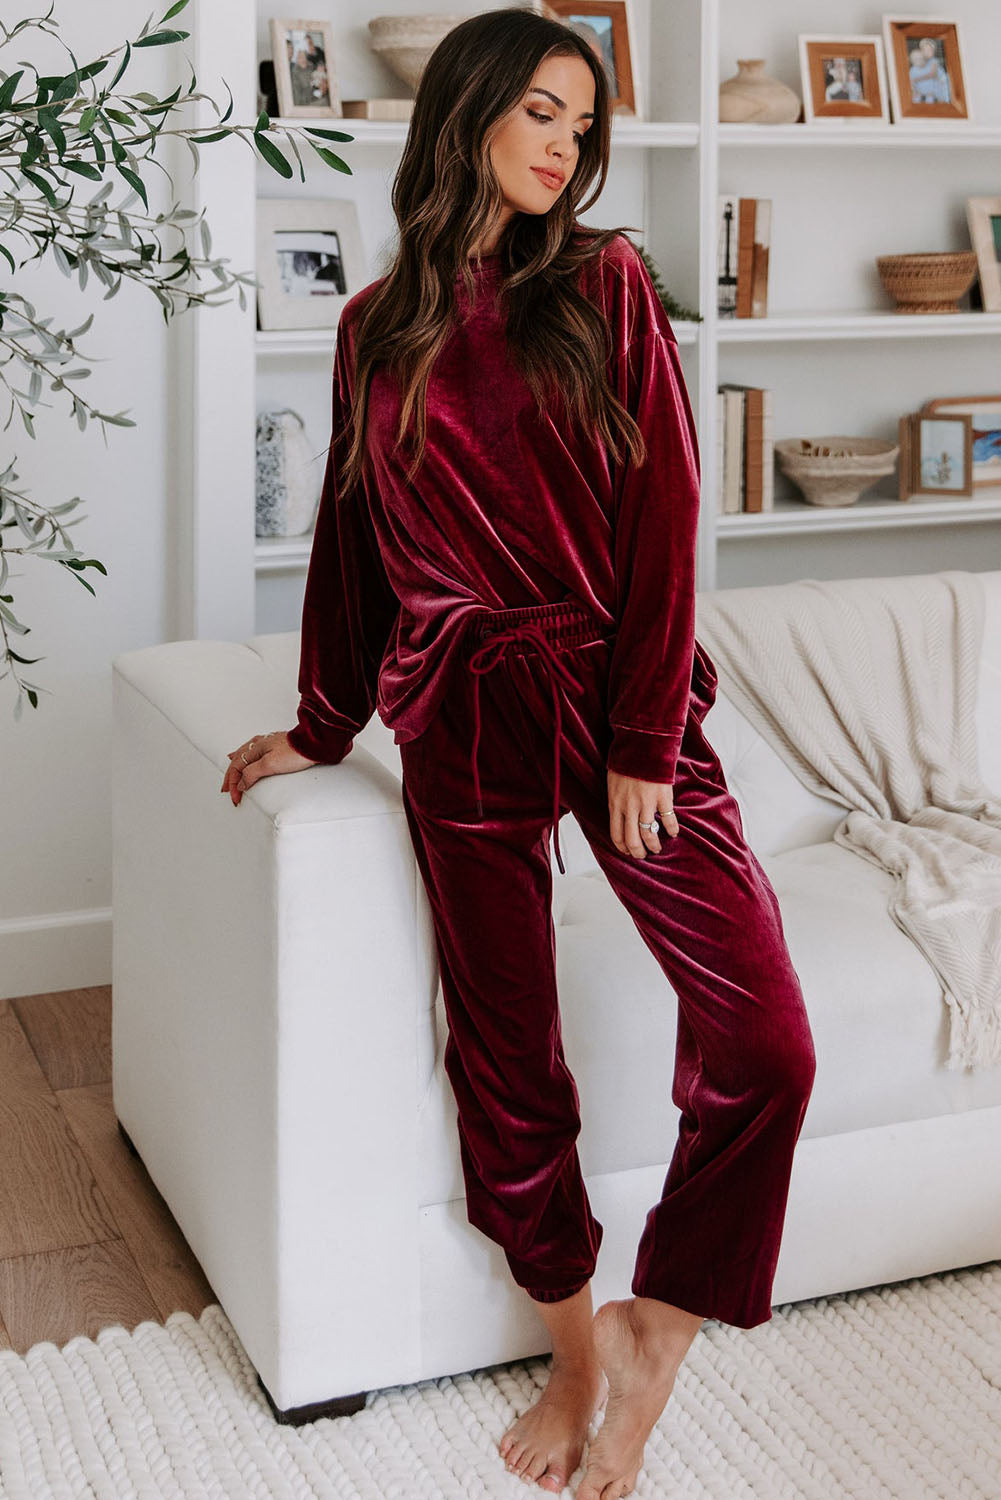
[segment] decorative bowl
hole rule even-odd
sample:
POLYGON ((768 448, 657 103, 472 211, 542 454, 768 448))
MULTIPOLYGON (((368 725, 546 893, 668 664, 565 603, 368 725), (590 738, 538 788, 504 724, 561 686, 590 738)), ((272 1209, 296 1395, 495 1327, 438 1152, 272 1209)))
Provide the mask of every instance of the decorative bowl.
POLYGON ((415 91, 428 58, 441 39, 455 26, 469 17, 461 14, 427 13, 419 15, 388 15, 372 17, 368 22, 371 49, 380 56, 398 77, 415 91))
POLYGON ((958 301, 970 287, 977 273, 978 265, 976 252, 921 253, 878 256, 875 260, 885 291, 899 303, 895 311, 904 314, 931 313, 958 313, 958 301))
POLYGON ((809 439, 789 439, 776 441, 774 445, 777 462, 783 473, 792 480, 809 503, 822 506, 844 506, 852 504, 880 478, 894 471, 899 446, 881 439, 835 435, 809 439))

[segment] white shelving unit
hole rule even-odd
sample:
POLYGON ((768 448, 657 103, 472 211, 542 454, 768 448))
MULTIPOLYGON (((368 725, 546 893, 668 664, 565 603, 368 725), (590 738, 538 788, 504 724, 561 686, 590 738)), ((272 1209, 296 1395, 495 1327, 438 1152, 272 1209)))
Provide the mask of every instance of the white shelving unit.
MULTIPOLYGON (((629 225, 678 299, 699 310, 701 322, 674 324, 700 439, 703 491, 698 566, 699 588, 817 577, 1001 566, 1001 488, 967 498, 896 500, 896 479, 887 479, 854 506, 833 511, 808 505, 778 474, 774 512, 724 517, 716 512, 716 388, 725 379, 773 388, 776 438, 837 432, 896 438, 898 417, 935 397, 1001 390, 1001 313, 899 317, 877 279, 875 256, 899 251, 967 248, 965 198, 998 191, 1001 138, 1001 8, 992 0, 954 0, 949 13, 963 28, 974 122, 947 128, 823 124, 774 126, 731 125, 718 122, 718 84, 735 73, 738 57, 763 57, 769 72, 800 91, 797 33, 878 33, 881 13, 855 0, 774 0, 765 8, 724 0, 634 0, 635 54, 650 119, 615 118, 609 176, 601 200, 582 216, 587 223, 629 225), (769 317, 751 321, 716 317, 716 201, 722 192, 773 199, 769 317)), ((253 541, 253 423, 257 408, 289 405, 302 413, 321 468, 329 435, 329 375, 335 332, 255 333, 253 309, 242 317, 198 314, 194 351, 196 391, 227 370, 225 397, 195 402, 195 447, 206 456, 192 480, 192 595, 213 601, 204 617, 227 616, 232 634, 297 626, 310 538, 253 541)), ((351 177, 309 164, 306 183, 284 181, 236 147, 206 195, 217 248, 242 268, 252 263, 255 196, 354 197, 373 280, 383 269, 396 232, 388 198, 408 124, 345 119, 328 123, 354 137, 336 148, 353 169, 351 177)), ((256 117, 256 61, 268 54, 269 5, 257 0, 255 28, 242 0, 198 0, 200 82, 221 66, 243 120, 256 117)), ((384 8, 317 0, 310 15, 333 20, 341 97, 399 93, 400 87, 367 46, 367 19, 384 8)), ((424 0, 396 0, 396 10, 419 12, 424 0)), ((456 10, 472 12, 491 7, 467 0, 456 10)))

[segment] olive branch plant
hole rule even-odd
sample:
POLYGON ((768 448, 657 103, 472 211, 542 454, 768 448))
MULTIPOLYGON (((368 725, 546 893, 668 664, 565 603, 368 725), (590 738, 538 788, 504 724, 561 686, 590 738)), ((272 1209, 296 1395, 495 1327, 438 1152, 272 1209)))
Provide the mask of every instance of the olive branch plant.
MULTIPOLYGON (((43 75, 29 62, 18 61, 13 72, 0 69, 0 402, 9 405, 4 432, 18 415, 29 437, 35 438, 35 414, 45 386, 66 401, 82 432, 90 420, 100 423, 106 445, 108 427, 135 427, 125 411, 104 412, 87 401, 79 386, 92 372, 76 342, 91 330, 94 313, 73 329, 57 327, 24 296, 2 285, 6 273, 49 254, 61 271, 85 289, 92 274, 109 301, 127 280, 148 288, 161 304, 164 322, 194 306, 209 307, 228 301, 235 286, 241 309, 247 308, 246 288, 258 286, 253 274, 228 270, 229 259, 213 257, 211 231, 204 214, 173 202, 169 211, 151 215, 143 169, 158 166, 174 190, 169 171, 154 155, 166 136, 183 139, 199 169, 199 147, 236 135, 285 179, 294 176, 294 166, 272 136, 284 137, 305 182, 305 170, 297 136, 301 135, 326 166, 350 174, 352 168, 320 141, 350 141, 355 137, 337 130, 274 126, 264 110, 253 126, 229 123, 235 102, 227 83, 227 109, 197 88, 197 78, 161 98, 144 91, 129 93, 120 88, 136 50, 185 42, 191 33, 167 26, 190 2, 178 0, 154 23, 151 15, 137 36, 81 66, 58 32, 53 0, 46 13, 0 27, 0 50, 31 29, 57 38, 73 65, 67 73, 43 75), (165 128, 170 117, 198 100, 207 100, 218 118, 208 126, 165 128), (87 181, 102 184, 85 203, 76 196, 87 181), (12 246, 18 237, 31 251, 18 263, 12 246), (119 179, 129 190, 118 204, 109 202, 119 179), (205 274, 215 279, 206 290, 199 284, 205 274), (187 243, 197 233, 196 254, 187 243)), ((93 595, 95 590, 83 575, 88 567, 108 576, 104 563, 79 551, 69 532, 87 516, 63 519, 81 503, 81 496, 46 506, 18 487, 13 458, 0 473, 0 633, 3 645, 2 679, 10 676, 17 689, 13 717, 20 720, 25 698, 36 709, 41 688, 18 671, 45 658, 20 655, 11 641, 30 632, 14 612, 8 559, 18 556, 51 561, 70 572, 93 595)))

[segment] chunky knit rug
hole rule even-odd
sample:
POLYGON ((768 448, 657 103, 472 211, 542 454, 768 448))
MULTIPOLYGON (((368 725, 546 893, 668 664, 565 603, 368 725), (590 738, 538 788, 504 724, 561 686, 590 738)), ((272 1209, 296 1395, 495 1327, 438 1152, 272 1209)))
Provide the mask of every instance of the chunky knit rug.
MULTIPOLYGON (((446 1500, 545 1493, 507 1473, 495 1447, 504 1430, 546 1384, 547 1358, 369 1393, 364 1411, 292 1429, 274 1422, 248 1359, 218 1303, 196 1319, 183 1312, 128 1332, 116 1325, 89 1339, 39 1343, 24 1356, 0 1352, 0 1495, 6 1500, 247 1500, 446 1500)), ((997 1500, 1001 1493, 1001 1261, 979 1267, 775 1308, 771 1322, 749 1331, 707 1321, 686 1357, 667 1407, 649 1441, 636 1497, 716 1497, 728 1500, 997 1500)), ((577 1491, 581 1470, 563 1495, 577 1491)))

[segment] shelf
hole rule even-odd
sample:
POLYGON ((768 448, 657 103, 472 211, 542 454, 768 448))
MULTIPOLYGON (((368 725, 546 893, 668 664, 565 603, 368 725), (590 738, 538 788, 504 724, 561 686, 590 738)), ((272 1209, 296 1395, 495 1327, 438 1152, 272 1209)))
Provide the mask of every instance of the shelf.
POLYGON ((972 497, 913 497, 904 503, 879 495, 864 497, 852 505, 840 507, 818 507, 805 501, 777 500, 774 510, 757 514, 717 515, 715 522, 717 539, 742 540, 755 536, 788 536, 804 533, 854 532, 902 527, 969 524, 1001 519, 1001 489, 1000 485, 980 488, 972 497))
POLYGON ((749 343, 809 340, 924 338, 931 336, 1001 336, 1001 313, 965 312, 954 314, 855 313, 789 315, 761 318, 719 319, 717 329, 718 343, 749 343))
POLYGON ((304 354, 321 355, 332 359, 336 337, 336 327, 332 328, 267 331, 256 331, 256 346, 258 355, 275 357, 304 354))
MULTIPOLYGON (((339 154, 347 153, 355 146, 370 144, 402 145, 407 138, 411 121, 388 121, 331 117, 292 118, 276 117, 271 120, 272 127, 301 129, 309 126, 342 131, 354 137, 350 142, 323 141, 319 143, 339 154)), ((691 148, 699 146, 699 123, 650 121, 628 117, 613 117, 611 139, 613 147, 672 147, 691 148)))
MULTIPOLYGON (((332 360, 337 328, 314 329, 271 331, 258 331, 255 336, 258 358, 275 358, 293 356, 321 356, 332 360)), ((686 320, 679 320, 671 324, 679 345, 694 345, 698 342, 700 325, 686 320)))
POLYGON ((313 537, 311 531, 301 536, 285 538, 256 538, 255 543, 255 570, 256 574, 305 570, 309 560, 313 537))
POLYGON ((963 121, 932 127, 922 124, 878 124, 860 123, 856 125, 814 124, 767 125, 720 123, 718 129, 719 147, 788 147, 827 148, 880 146, 892 149, 909 148, 967 148, 974 147, 1001 148, 1001 127, 969 125, 963 121))

